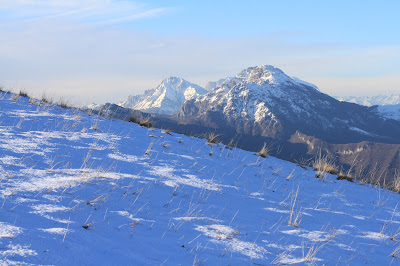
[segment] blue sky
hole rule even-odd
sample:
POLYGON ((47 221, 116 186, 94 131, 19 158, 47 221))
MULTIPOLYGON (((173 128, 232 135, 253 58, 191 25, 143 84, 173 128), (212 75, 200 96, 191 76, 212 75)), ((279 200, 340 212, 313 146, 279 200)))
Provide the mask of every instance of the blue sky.
POLYGON ((178 76, 203 86, 208 81, 234 75, 244 68, 264 64, 271 64, 280 68, 288 74, 316 84, 322 91, 332 95, 370 95, 382 93, 400 93, 400 21, 399 17, 400 1, 148 1, 144 2, 115 0, 60 1, 32 0, 0 0, 0 83, 10 88, 31 90, 38 95, 44 91, 55 96, 72 97, 72 101, 85 102, 91 101, 100 102, 124 100, 127 95, 139 93, 158 84, 165 77, 178 76))

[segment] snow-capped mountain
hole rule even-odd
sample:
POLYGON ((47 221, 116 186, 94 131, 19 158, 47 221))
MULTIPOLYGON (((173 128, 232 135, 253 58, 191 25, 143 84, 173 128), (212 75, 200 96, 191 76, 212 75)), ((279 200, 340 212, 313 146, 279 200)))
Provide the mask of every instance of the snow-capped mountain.
POLYGON ((181 106, 186 100, 190 100, 208 92, 203 88, 195 84, 189 82, 181 78, 174 77, 170 77, 163 80, 156 88, 147 90, 142 95, 130 96, 128 97, 127 101, 117 104, 120 106, 137 110, 149 113, 170 114, 178 112, 181 106))
POLYGON ((368 106, 378 105, 382 106, 387 105, 393 105, 400 104, 400 94, 394 94, 390 95, 386 95, 366 96, 359 96, 361 97, 353 96, 344 96, 338 97, 340 96, 336 96, 334 97, 340 101, 344 101, 361 105, 368 106))
POLYGON ((212 91, 204 95, 186 102, 182 107, 179 116, 182 120, 197 121, 202 121, 207 125, 212 124, 217 127, 228 126, 233 127, 240 133, 260 134, 264 136, 287 138, 297 130, 307 134, 320 136, 327 140, 343 141, 347 138, 355 137, 361 133, 350 129, 350 127, 359 128, 376 136, 380 136, 383 132, 373 127, 378 123, 382 123, 377 115, 370 111, 367 107, 340 102, 329 96, 320 92, 316 86, 287 75, 280 69, 267 65, 248 68, 239 73, 236 77, 228 79, 212 91), (340 129, 348 131, 349 135, 345 136, 340 136, 335 132, 340 129))
POLYGON ((400 160, 398 156, 400 139, 400 123, 391 119, 384 119, 380 113, 376 111, 376 107, 368 107, 345 102, 341 102, 319 91, 316 87, 287 75, 281 70, 272 66, 265 65, 245 69, 235 77, 223 83, 212 91, 197 98, 185 102, 176 119, 182 124, 213 128, 215 132, 226 138, 234 138, 233 132, 238 135, 238 142, 240 146, 255 150, 260 148, 260 143, 267 142, 272 144, 276 143, 276 155, 286 159, 299 160, 307 155, 315 156, 321 147, 344 165, 351 165, 354 160, 361 160, 357 170, 367 172, 391 170, 387 174, 388 178, 393 178, 395 168, 400 167, 400 160), (388 151, 385 155, 378 155, 382 149, 388 151), (380 165, 376 170, 372 167, 376 165, 380 165))
POLYGON ((210 91, 216 88, 221 86, 224 83, 233 78, 234 77, 227 77, 229 78, 224 78, 220 79, 217 81, 211 81, 206 84, 205 89, 209 91, 210 91))

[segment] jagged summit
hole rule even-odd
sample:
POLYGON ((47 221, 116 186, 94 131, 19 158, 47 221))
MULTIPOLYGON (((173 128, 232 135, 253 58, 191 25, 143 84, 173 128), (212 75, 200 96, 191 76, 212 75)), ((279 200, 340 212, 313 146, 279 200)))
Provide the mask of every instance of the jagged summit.
POLYGON ((295 77, 291 77, 284 73, 282 70, 271 65, 260 65, 262 66, 249 67, 243 70, 238 74, 234 77, 230 77, 213 82, 207 83, 206 88, 210 90, 220 87, 225 83, 252 83, 262 86, 274 87, 275 88, 279 87, 281 88, 291 86, 299 86, 303 87, 305 86, 313 88, 316 90, 320 90, 315 85, 307 82, 295 77))
POLYGON ((263 66, 250 67, 240 72, 236 77, 243 82, 248 83, 252 82, 261 85, 267 84, 280 86, 281 85, 288 85, 294 83, 293 79, 287 75, 280 69, 270 65, 261 65, 263 66))
POLYGON ((197 97, 206 93, 207 92, 204 88, 180 78, 171 76, 163 80, 160 85, 153 89, 147 90, 141 95, 129 96, 127 101, 119 103, 119 106, 140 110, 144 112, 152 113, 171 114, 179 111, 182 104, 186 101, 197 97))

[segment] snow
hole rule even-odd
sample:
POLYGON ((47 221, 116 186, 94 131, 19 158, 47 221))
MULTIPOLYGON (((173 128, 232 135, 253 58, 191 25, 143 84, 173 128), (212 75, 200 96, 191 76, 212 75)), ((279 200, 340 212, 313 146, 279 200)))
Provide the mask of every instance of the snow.
POLYGON ((349 127, 349 129, 354 131, 359 132, 365 135, 373 136, 374 135, 370 133, 356 127, 349 127))
POLYGON ((400 213, 398 206, 400 194, 356 182, 338 181, 335 176, 327 175, 326 179, 315 178, 315 172, 273 157, 263 158, 242 150, 209 143, 205 140, 176 134, 164 134, 158 129, 148 129, 133 123, 102 118, 93 114, 89 116, 77 110, 48 105, 40 106, 29 104, 27 99, 20 97, 18 101, 9 100, 11 96, 1 93, 0 101, 0 265, 11 265, 94 265, 188 265, 192 264, 227 265, 257 265, 306 263, 356 265, 370 263, 383 265, 400 264, 399 258, 390 256, 399 245, 395 238, 399 231, 400 213), (295 226, 289 223, 291 215, 300 217, 295 226), (89 129, 95 122, 99 130, 89 129), (83 128, 88 129, 86 133, 81 133, 83 128))
POLYGON ((394 94, 390 95, 382 95, 372 96, 356 97, 352 96, 340 97, 334 97, 341 101, 345 101, 362 105, 369 106, 369 107, 373 106, 378 105, 375 110, 377 114, 384 118, 389 119, 400 120, 400 94, 394 94))
MULTIPOLYGON (((229 119, 234 119, 241 118, 244 120, 252 119, 256 122, 271 121, 277 124, 276 115, 270 109, 277 108, 276 103, 276 99, 286 99, 290 104, 291 111, 303 117, 311 115, 309 113, 314 112, 313 103, 310 103, 311 99, 300 99, 294 95, 291 90, 287 90, 287 88, 294 88, 305 91, 307 95, 310 91, 319 93, 318 89, 315 85, 287 75, 280 69, 269 65, 263 65, 255 67, 250 67, 242 71, 234 77, 216 82, 219 86, 206 94, 196 98, 196 102, 203 104, 205 106, 210 106, 210 109, 222 109, 221 112, 229 119)), ((283 112, 285 111, 282 107, 279 111, 283 112)))
POLYGON ((178 112, 183 103, 187 100, 193 99, 208 92, 205 89, 195 84, 189 82, 181 78, 173 77, 168 78, 163 80, 162 83, 153 89, 145 91, 143 95, 129 96, 127 101, 119 103, 117 104, 123 107, 130 108, 143 111, 143 112, 167 114, 170 114, 178 112))
POLYGON ((377 112, 383 117, 390 119, 399 120, 400 122, 400 104, 396 104, 398 105, 392 105, 378 106, 377 108, 377 112))
POLYGON ((391 95, 386 95, 366 96, 335 96, 337 97, 334 97, 340 101, 344 101, 361 105, 368 106, 381 105, 379 106, 394 105, 400 104, 400 94, 393 94, 391 95))

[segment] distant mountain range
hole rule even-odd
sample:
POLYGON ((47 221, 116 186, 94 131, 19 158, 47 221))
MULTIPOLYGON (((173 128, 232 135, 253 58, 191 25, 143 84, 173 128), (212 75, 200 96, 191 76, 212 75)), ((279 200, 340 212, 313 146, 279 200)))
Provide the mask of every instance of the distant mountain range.
POLYGON ((101 108, 118 118, 127 119, 132 115, 150 118, 156 127, 167 128, 179 133, 201 135, 211 132, 219 135, 218 139, 225 143, 234 143, 243 149, 258 151, 264 143, 268 144, 271 154, 281 158, 296 161, 311 158, 321 152, 329 156, 346 169, 352 169, 359 176, 363 176, 375 181, 383 182, 383 178, 393 178, 396 170, 400 168, 400 121, 394 120, 396 110, 387 106, 365 106, 338 100, 323 93, 314 85, 302 80, 288 76, 281 69, 268 65, 246 68, 235 76, 208 83, 206 87, 209 91, 199 86, 179 78, 167 78, 157 88, 146 91, 143 95, 129 97, 127 101, 116 105, 108 104, 101 108))
POLYGON ((400 94, 394 94, 390 95, 386 95, 368 96, 336 96, 334 97, 340 101, 344 101, 361 105, 368 106, 378 105, 382 106, 389 105, 396 105, 400 104, 400 94))
POLYGON ((375 110, 378 114, 384 118, 389 119, 394 119, 400 121, 400 94, 394 94, 390 95, 367 96, 357 97, 353 96, 341 97, 334 97, 340 101, 344 101, 361 105, 368 106, 373 106, 377 105, 375 110))

